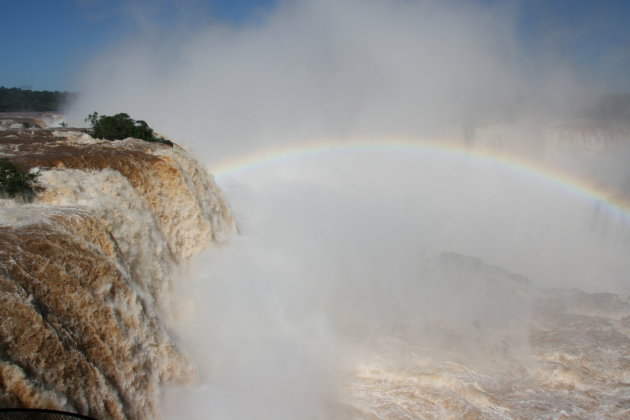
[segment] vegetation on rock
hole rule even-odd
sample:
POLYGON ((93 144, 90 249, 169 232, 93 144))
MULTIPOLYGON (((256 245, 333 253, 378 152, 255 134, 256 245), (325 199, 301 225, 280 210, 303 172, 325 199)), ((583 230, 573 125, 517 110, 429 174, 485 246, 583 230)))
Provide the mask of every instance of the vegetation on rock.
POLYGON ((32 173, 24 171, 18 167, 14 165, 7 159, 0 159, 0 196, 14 197, 19 196, 29 201, 32 196, 34 187, 40 175, 39 172, 32 173))
POLYGON ((93 129, 93 134, 95 138, 100 138, 110 140, 121 140, 129 137, 139 139, 150 142, 156 142, 168 145, 172 147, 173 143, 171 141, 155 135, 153 129, 149 127, 145 121, 141 120, 137 121, 133 119, 126 113, 119 113, 112 116, 100 115, 95 111, 84 120, 90 123, 93 129))

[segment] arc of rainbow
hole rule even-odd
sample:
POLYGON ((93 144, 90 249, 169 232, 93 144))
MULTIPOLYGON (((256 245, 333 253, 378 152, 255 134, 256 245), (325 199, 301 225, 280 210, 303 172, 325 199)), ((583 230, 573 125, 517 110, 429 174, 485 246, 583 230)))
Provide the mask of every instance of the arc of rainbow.
POLYGON ((542 183, 550 183, 556 187, 596 202, 620 214, 630 223, 630 201, 615 198, 612 192, 603 190, 602 186, 595 186, 578 177, 507 155, 497 155, 489 152, 469 149, 463 145, 452 142, 430 142, 414 140, 346 140, 338 142, 327 140, 307 143, 296 146, 285 146, 267 149, 223 161, 210 167, 210 171, 219 180, 243 173, 297 159, 311 159, 341 152, 349 152, 354 150, 397 151, 423 153, 435 153, 447 158, 471 158, 480 164, 491 165, 524 177, 533 178, 542 183))

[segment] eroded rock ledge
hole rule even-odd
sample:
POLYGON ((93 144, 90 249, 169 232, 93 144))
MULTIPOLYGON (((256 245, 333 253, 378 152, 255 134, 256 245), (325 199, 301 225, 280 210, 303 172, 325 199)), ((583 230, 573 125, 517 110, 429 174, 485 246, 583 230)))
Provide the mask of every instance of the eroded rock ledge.
POLYGON ((151 418, 161 384, 167 381, 187 381, 191 375, 191 368, 170 337, 166 326, 169 315, 173 268, 207 246, 210 241, 221 242, 235 229, 232 215, 218 188, 202 166, 184 149, 130 139, 112 142, 96 140, 82 131, 33 129, 0 131, 0 156, 23 168, 39 168, 42 172, 39 190, 32 204, 0 199, 0 407, 29 407, 63 409, 102 418, 151 418))

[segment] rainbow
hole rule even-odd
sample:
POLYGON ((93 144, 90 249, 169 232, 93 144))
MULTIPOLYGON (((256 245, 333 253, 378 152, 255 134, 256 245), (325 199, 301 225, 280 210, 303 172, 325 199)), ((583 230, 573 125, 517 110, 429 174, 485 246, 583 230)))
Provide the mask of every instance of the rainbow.
POLYGON ((210 172, 214 174, 218 181, 251 171, 282 164, 289 161, 304 159, 315 159, 335 154, 356 151, 367 151, 399 152, 407 154, 429 155, 450 159, 466 157, 481 165, 490 165, 538 182, 545 183, 592 201, 620 215, 630 223, 630 201, 617 198, 615 193, 582 178, 511 156, 494 154, 486 151, 470 150, 460 143, 447 141, 439 142, 431 142, 415 140, 371 140, 315 141, 301 144, 297 146, 285 146, 266 149, 222 161, 209 167, 210 172))

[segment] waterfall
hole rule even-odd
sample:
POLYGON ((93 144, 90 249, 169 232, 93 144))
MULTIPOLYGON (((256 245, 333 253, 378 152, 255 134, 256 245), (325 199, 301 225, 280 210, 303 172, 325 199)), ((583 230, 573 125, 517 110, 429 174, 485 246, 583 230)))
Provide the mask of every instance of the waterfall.
POLYGON ((39 186, 34 202, 26 203, 3 199, 0 213, 0 406, 21 406, 68 410, 100 418, 153 418, 161 385, 168 381, 187 382, 194 376, 192 367, 169 331, 174 269, 210 244, 222 242, 236 229, 230 210, 210 175, 186 150, 130 139, 112 142, 96 140, 83 132, 42 130, 32 131, 2 131, 1 153, 17 165, 41 170, 39 186))

